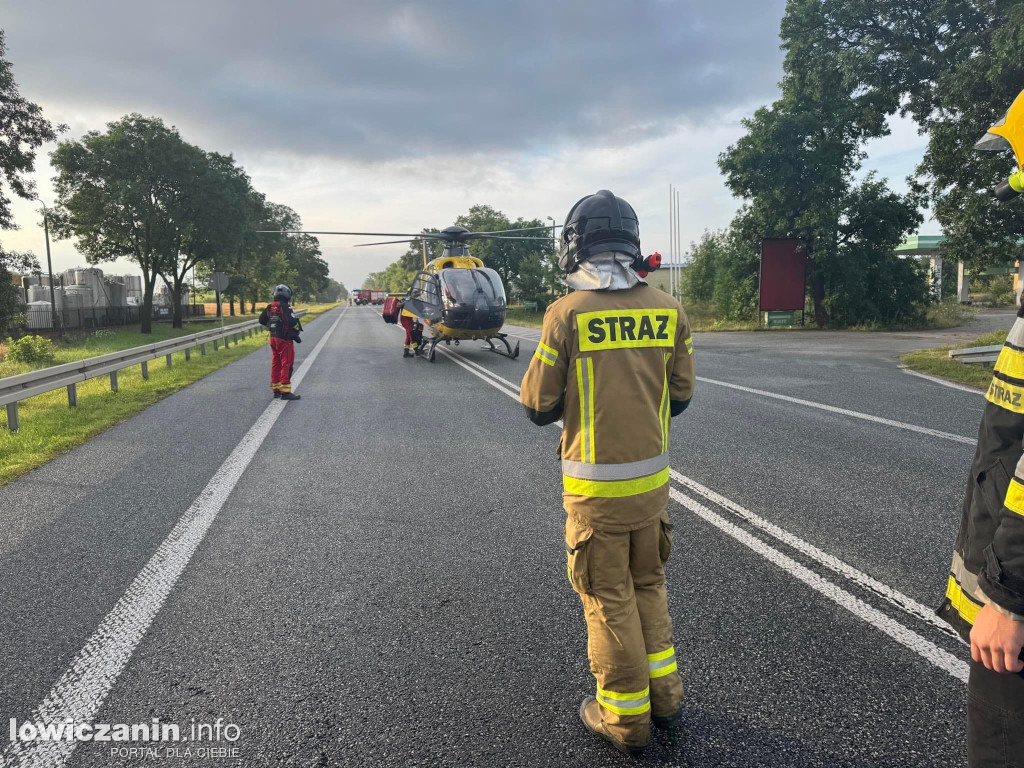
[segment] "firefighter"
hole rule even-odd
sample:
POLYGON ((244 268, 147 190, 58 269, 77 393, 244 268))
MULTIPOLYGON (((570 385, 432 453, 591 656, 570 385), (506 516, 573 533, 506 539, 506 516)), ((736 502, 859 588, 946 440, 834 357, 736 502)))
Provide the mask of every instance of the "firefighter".
POLYGON ((667 600, 664 566, 671 548, 671 525, 666 511, 669 492, 669 420, 689 405, 695 382, 693 350, 688 321, 681 305, 673 297, 648 285, 637 272, 641 263, 638 220, 630 204, 603 189, 578 201, 569 213, 562 230, 559 263, 573 292, 553 303, 545 313, 541 341, 522 381, 521 399, 529 417, 537 426, 564 420, 559 448, 563 478, 568 579, 581 599, 588 628, 590 668, 596 679, 596 695, 584 698, 579 713, 585 727, 627 754, 638 754, 649 742, 651 725, 671 729, 680 719, 683 685, 678 672, 667 600))
POLYGON ((422 326, 417 319, 410 311, 406 309, 403 302, 400 315, 400 322, 405 331, 405 336, 403 358, 410 358, 420 354, 419 344, 422 339, 422 326))
POLYGON ((301 324, 289 303, 292 296, 291 288, 282 284, 274 287, 273 302, 263 309, 259 318, 260 323, 268 327, 272 357, 271 364, 271 386, 273 397, 288 401, 302 399, 291 391, 291 375, 294 363, 294 343, 301 342, 299 334, 302 329, 301 324))
MULTIPOLYGON (((971 661, 968 685, 968 761, 970 768, 1024 768, 1024 663, 1020 660, 1024 639, 1024 310, 1022 306, 996 362, 979 431, 977 449, 971 466, 945 599, 938 612, 971 644, 971 661)), ((1024 169, 1020 163, 1024 150, 1024 92, 1020 93, 1004 119, 992 127, 975 147, 984 150, 1011 148, 1017 156, 1017 171, 995 189, 996 197, 1003 203, 1024 192, 1024 169)))

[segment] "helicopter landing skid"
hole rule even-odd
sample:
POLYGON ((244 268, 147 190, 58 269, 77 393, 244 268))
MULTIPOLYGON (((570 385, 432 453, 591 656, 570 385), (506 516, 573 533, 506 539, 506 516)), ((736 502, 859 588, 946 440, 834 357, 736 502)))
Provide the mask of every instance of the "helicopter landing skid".
POLYGON ((486 339, 488 346, 481 348, 511 359, 517 359, 519 355, 519 342, 517 341, 514 350, 509 343, 507 338, 507 334, 499 333, 494 336, 486 339), (505 346, 505 351, 496 348, 492 340, 496 338, 500 340, 505 346))

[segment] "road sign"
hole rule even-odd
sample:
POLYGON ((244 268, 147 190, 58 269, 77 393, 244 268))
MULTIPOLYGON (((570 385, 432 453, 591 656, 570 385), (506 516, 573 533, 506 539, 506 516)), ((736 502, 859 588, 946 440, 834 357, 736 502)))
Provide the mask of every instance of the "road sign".
POLYGON ((795 311, 770 311, 765 313, 766 323, 766 327, 786 327, 796 325, 795 315, 795 311))
POLYGON ((218 292, 223 292, 229 286, 229 280, 227 275, 222 272, 216 272, 211 275, 209 286, 210 290, 218 292))

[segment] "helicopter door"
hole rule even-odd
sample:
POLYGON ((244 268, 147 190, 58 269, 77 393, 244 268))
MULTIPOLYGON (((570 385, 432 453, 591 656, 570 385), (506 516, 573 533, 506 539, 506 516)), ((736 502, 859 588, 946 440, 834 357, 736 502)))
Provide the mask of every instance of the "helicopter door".
POLYGON ((416 275, 410 288, 406 302, 406 309, 423 320, 433 323, 441 320, 442 316, 441 295, 438 278, 425 271, 421 271, 416 275))

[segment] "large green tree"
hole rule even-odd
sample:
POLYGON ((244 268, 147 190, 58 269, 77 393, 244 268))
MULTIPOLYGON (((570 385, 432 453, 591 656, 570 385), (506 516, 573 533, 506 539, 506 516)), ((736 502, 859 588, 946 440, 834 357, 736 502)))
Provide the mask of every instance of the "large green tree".
POLYGON ((11 229, 15 227, 11 210, 11 199, 7 193, 7 186, 16 195, 24 199, 33 199, 36 195, 35 183, 25 176, 35 170, 36 151, 43 143, 55 140, 59 132, 66 129, 65 125, 54 126, 44 118, 40 107, 22 96, 14 79, 12 64, 5 58, 6 50, 4 31, 0 29, 0 229, 11 229))
MULTIPOLYGON (((26 176, 34 171, 37 150, 44 142, 55 140, 59 132, 65 129, 63 125, 55 127, 43 117, 41 107, 22 96, 14 79, 12 64, 7 59, 4 32, 0 29, 0 230, 16 228, 11 209, 11 199, 7 190, 24 199, 36 198, 35 184, 26 176)), ((17 308, 18 292, 12 282, 12 272, 25 272, 39 269, 39 265, 30 253, 5 252, 0 242, 0 332, 6 329, 17 308)))
MULTIPOLYGON (((731 191, 748 202, 738 221, 751 249, 764 237, 787 237, 799 240, 808 259, 808 269, 815 320, 818 325, 876 321, 875 311, 863 304, 863 314, 849 306, 836 312, 835 293, 846 290, 844 278, 856 244, 859 261, 892 261, 894 248, 920 221, 916 196, 891 194, 878 180, 857 181, 867 140, 888 134, 883 95, 862 88, 843 64, 843 49, 833 38, 814 30, 823 28, 821 0, 789 0, 781 39, 786 52, 780 99, 743 122, 748 133, 720 156, 719 163, 731 191), (896 226, 880 227, 863 215, 862 206, 896 226), (802 34, 792 33, 794 19, 800 19, 802 34)), ((899 313, 890 306, 886 314, 899 313)))
POLYGON ((988 127, 1000 118, 1024 85, 1024 4, 1018 0, 889 0, 883 4, 871 0, 816 0, 821 13, 809 18, 788 18, 784 29, 792 36, 827 37, 841 52, 842 65, 861 93, 870 94, 882 114, 909 113, 928 136, 928 146, 916 178, 916 189, 925 193, 948 240, 944 245, 948 257, 965 261, 971 268, 982 268, 1024 257, 1019 241, 1024 233, 1024 205, 994 205, 990 189, 996 181, 1004 179, 1011 169, 1010 156, 977 152, 972 146, 988 127))
POLYGON ((54 181, 58 197, 52 218, 54 232, 60 238, 76 237, 78 248, 92 264, 126 258, 137 264, 142 272, 144 289, 141 317, 141 333, 151 333, 153 295, 157 278, 166 263, 177 258, 181 235, 175 216, 180 189, 180 168, 183 141, 175 128, 166 126, 161 119, 132 114, 108 124, 106 132, 90 131, 79 140, 61 142, 50 158, 57 173, 54 181))

